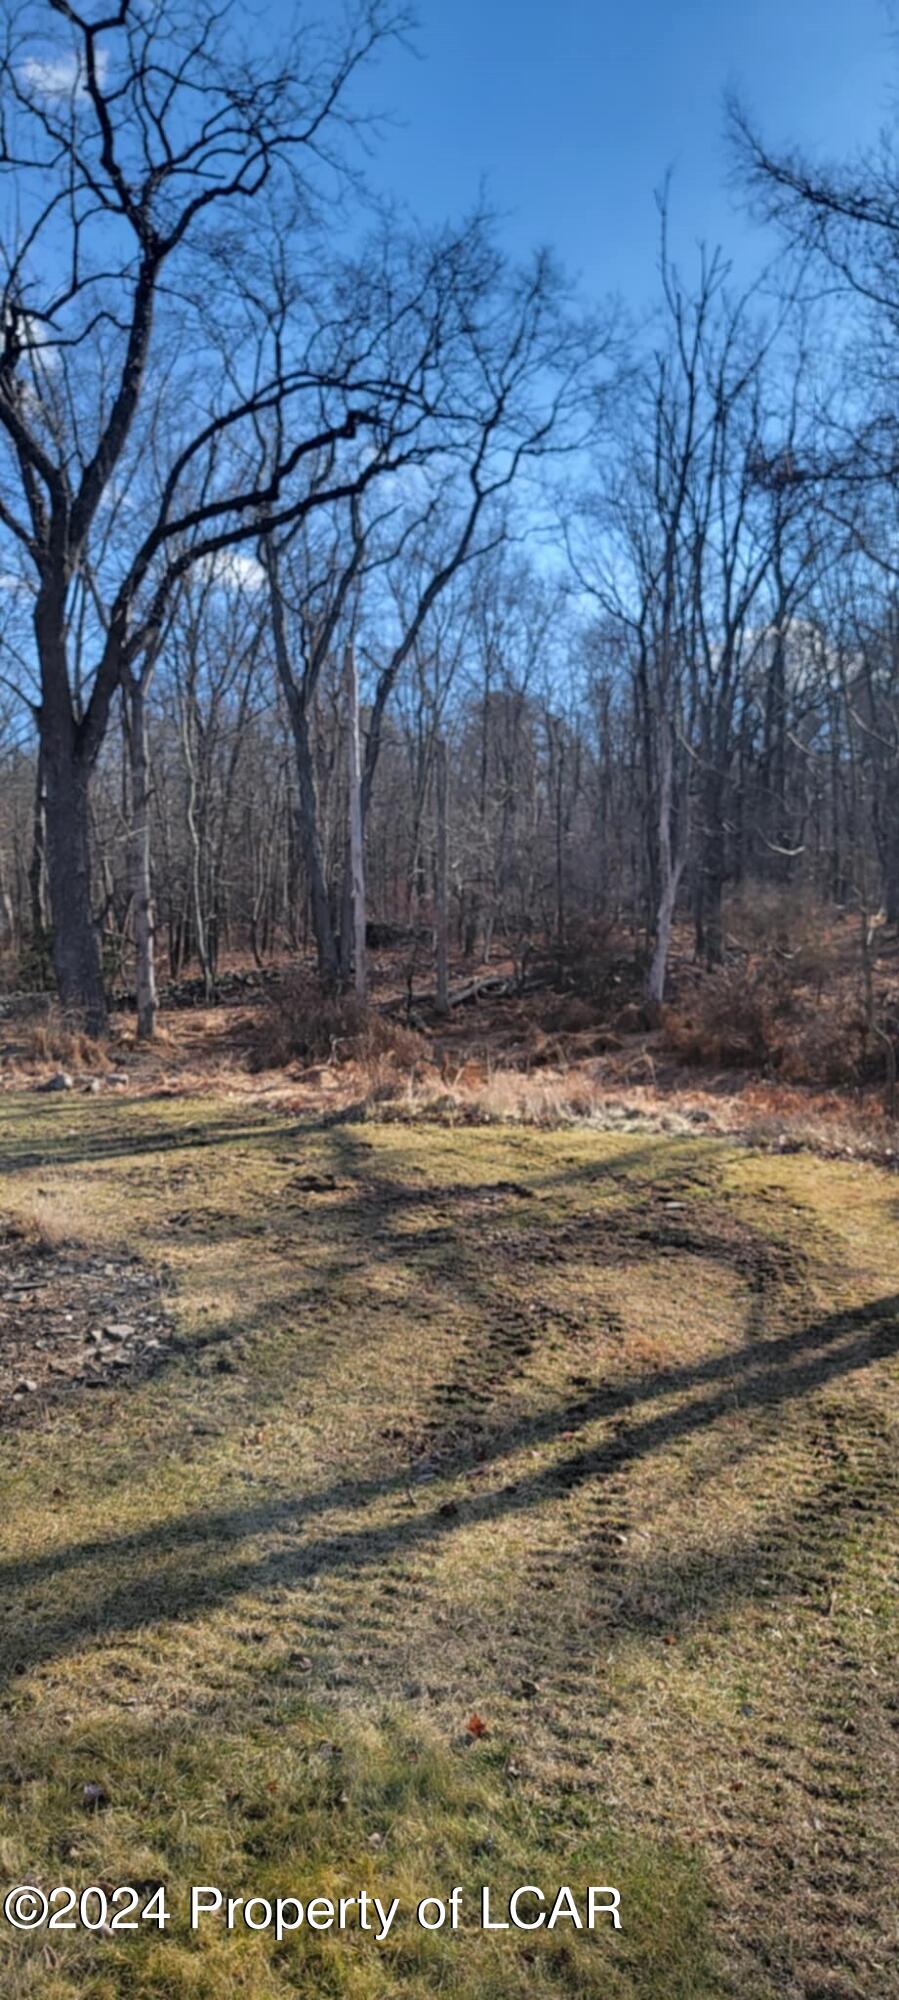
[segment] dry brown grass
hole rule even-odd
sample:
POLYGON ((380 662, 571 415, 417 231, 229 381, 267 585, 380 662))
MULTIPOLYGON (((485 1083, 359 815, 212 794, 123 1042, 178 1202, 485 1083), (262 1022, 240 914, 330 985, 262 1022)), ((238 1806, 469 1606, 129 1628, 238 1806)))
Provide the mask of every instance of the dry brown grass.
POLYGON ((605 1131, 637 1126, 657 1131, 689 1131, 694 1124, 711 1122, 709 1113, 666 1099, 652 1088, 652 1064, 646 1059, 636 1064, 639 1083, 613 1085, 597 1071, 599 1066, 573 1065, 565 1069, 545 1067, 533 1071, 471 1058, 455 1062, 444 1057, 439 1066, 424 1066, 414 1076, 398 1076, 395 1070, 383 1071, 379 1065, 357 1065, 352 1072, 353 1093, 349 1103, 360 1116, 383 1116, 413 1122, 432 1119, 448 1125, 516 1125, 548 1131, 581 1125, 605 1131))
POLYGON ((25 1024, 22 1034, 22 1054, 25 1061, 38 1065, 54 1065, 69 1069, 96 1072, 108 1063, 108 1051, 105 1045, 70 1023, 56 1007, 50 1007, 41 1019, 25 1024))
POLYGON ((36 1190, 30 1192, 17 1211, 17 1225, 28 1242, 35 1248, 50 1253, 75 1245, 84 1246, 91 1240, 89 1222, 82 1204, 76 1202, 68 1191, 58 1189, 52 1195, 36 1190))
MULTIPOLYGON (((692 960, 692 935, 678 933, 672 964, 672 1000, 662 1032, 648 1032, 639 1004, 628 998, 623 940, 600 961, 615 968, 604 990, 550 990, 481 999, 428 1028, 409 1027, 382 1003, 397 1004, 399 973, 388 952, 372 957, 373 1006, 364 1015, 351 997, 322 1002, 311 970, 283 969, 270 996, 165 1011, 152 1046, 137 1043, 131 1016, 114 1014, 107 1050, 75 1041, 57 1018, 9 1024, 3 1036, 1 1087, 35 1086, 62 1063, 84 1084, 104 1062, 126 1071, 128 1098, 216 1093, 323 1117, 435 1118, 444 1124, 516 1124, 547 1129, 585 1124, 599 1130, 639 1123, 654 1130, 680 1132, 697 1126, 782 1150, 800 1146, 826 1154, 891 1160, 899 1154, 899 1133, 887 1113, 883 1044, 865 1037, 859 995, 857 923, 851 918, 830 921, 767 892, 728 908, 729 964, 718 974, 701 973, 692 960)), ((895 942, 880 932, 877 945, 876 996, 882 1020, 899 1013, 899 962, 895 942)))

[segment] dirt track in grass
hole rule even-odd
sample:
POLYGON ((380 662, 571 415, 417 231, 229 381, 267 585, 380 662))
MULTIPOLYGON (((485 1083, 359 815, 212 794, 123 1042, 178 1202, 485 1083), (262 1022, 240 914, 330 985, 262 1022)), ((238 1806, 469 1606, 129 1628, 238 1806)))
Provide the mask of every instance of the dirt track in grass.
MULTIPOLYGON (((144 1723, 217 1710, 262 1678, 352 1719, 388 1711, 455 1746, 476 1710, 512 1782, 564 1844, 565 1827, 593 1814, 655 1849, 694 1856, 709 1893, 713 1953, 701 1987, 742 2000, 885 2000, 898 1992, 895 1783, 898 1747, 899 1195, 896 1180, 865 1165, 755 1156, 708 1139, 333 1123, 329 1128, 215 1103, 4 1103, 0 1211, 29 1227, 57 1204, 89 1246, 42 1253, 42 1276, 69 1260, 68 1283, 86 1284, 78 1257, 103 1269, 105 1321, 115 1307, 116 1273, 165 1272, 164 1338, 115 1381, 67 1380, 63 1396, 37 1369, 2 1442, 1 1668, 8 1723, 95 1730, 122 1714, 144 1723)), ((0 1786, 0 1856, 7 1867, 17 1803, 0 1786)), ((54 1277, 54 1312, 66 1308, 66 1268, 54 1277)), ((0 1294, 22 1239, 7 1239, 0 1294)), ((639 1974, 622 1993, 665 1992, 639 1974)))

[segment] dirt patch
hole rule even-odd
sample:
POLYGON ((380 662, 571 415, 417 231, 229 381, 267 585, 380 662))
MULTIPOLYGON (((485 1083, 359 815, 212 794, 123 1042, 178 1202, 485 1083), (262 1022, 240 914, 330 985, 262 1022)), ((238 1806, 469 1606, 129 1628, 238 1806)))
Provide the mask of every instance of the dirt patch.
POLYGON ((110 1253, 97 1256, 76 1247, 59 1248, 42 1242, 13 1220, 0 1224, 0 1427, 33 1421, 72 1393, 121 1385, 154 1372, 170 1350, 175 1330, 163 1304, 159 1277, 136 1257, 110 1253))

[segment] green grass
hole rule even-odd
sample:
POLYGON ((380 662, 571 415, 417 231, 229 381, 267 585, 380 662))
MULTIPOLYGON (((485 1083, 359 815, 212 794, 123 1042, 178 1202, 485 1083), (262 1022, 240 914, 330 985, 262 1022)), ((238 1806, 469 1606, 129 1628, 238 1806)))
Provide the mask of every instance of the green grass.
POLYGON ((401 1712, 351 1727, 263 1685, 225 1736, 219 1718, 88 1725, 50 1746, 44 1727, 23 1727, 14 1803, 1 1849, 5 1875, 112 1887, 121 1877, 139 1885, 143 1901, 164 1881, 170 1921, 163 1936, 151 1922, 137 1935, 102 1940, 55 1936, 52 1966, 23 1939, 6 1950, 4 1993, 51 2000, 172 2000, 327 1994, 360 2000, 376 1995, 541 1996, 575 1993, 618 2000, 637 1993, 679 2000, 713 1992, 706 1956, 705 1893, 697 1865, 674 1849, 614 1836, 606 1825, 566 1829, 526 1802, 509 1773, 505 1746, 449 1749, 401 1712), (191 1884, 217 1884, 226 1896, 358 1897, 360 1890, 400 1906, 384 1942, 354 1926, 341 1933, 316 1935, 307 1925, 282 1940, 211 1916, 191 1933, 188 1917, 191 1884), (491 1884, 496 1915, 513 1887, 536 1881, 552 1896, 563 1878, 578 1890, 613 1878, 627 1908, 627 1932, 577 1936, 569 1923, 553 1932, 490 1934, 479 1929, 480 1887, 491 1884), (463 1886, 462 1923, 457 1933, 429 1934, 415 1920, 424 1895, 448 1893, 463 1886), (86 1770, 109 1788, 110 1807, 88 1816, 77 1806, 86 1770))
POLYGON ((895 1181, 868 1166, 755 1156, 706 1139, 354 1124, 317 1128, 213 1100, 114 1102, 0 1100, 0 1212, 59 1217, 93 1246, 128 1244, 162 1272, 179 1339, 152 1379, 72 1394, 0 1435, 0 1882, 166 1882, 174 1920, 166 1935, 0 1937, 3 2000, 284 2000, 298 1994, 381 2000, 441 1992, 462 2000, 585 1995, 587 2000, 819 2000, 898 1991, 888 1944, 899 1400, 895 1181), (622 1931, 425 1935, 413 1920, 419 1897, 461 1883, 470 1912, 478 1884, 618 1885, 622 1931), (238 1894, 399 1894, 403 1910, 389 1938, 185 1930, 187 1887, 199 1880, 238 1894), (81 1789, 96 1780, 109 1792, 105 1811, 86 1813, 81 1789), (465 1725, 476 1709, 489 1732, 472 1744, 465 1725))

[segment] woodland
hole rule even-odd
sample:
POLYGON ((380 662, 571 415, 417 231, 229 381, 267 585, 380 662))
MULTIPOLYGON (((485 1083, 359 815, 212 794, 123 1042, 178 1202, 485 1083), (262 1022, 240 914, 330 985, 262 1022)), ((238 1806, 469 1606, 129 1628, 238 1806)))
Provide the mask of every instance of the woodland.
POLYGON ((677 174, 659 188, 646 300, 588 295, 548 244, 519 259, 486 194, 435 227, 378 182, 378 62, 412 32, 392 0, 261 20, 240 0, 4 0, 0 64, 0 1984, 5 2000, 750 2000, 899 2000, 896 1946, 899 1500, 899 139, 824 162, 778 142, 737 98, 724 106, 735 242, 679 246, 677 174), (554 1922, 487 1929, 477 1912, 535 1911, 554 1922), (285 1904, 338 1923, 250 1921, 285 1904))
POLYGON ((737 105, 728 113, 739 198, 768 223, 770 254, 750 288, 736 291, 724 249, 701 250, 683 271, 668 250, 668 190, 659 200, 657 306, 647 314, 577 296, 548 248, 514 266, 485 207, 433 232, 377 198, 359 177, 360 72, 403 22, 378 4, 261 59, 203 9, 129 8, 103 21, 41 4, 11 21, 3 62, 6 217, 0 428, 3 443, 0 920, 7 988, 56 994, 65 1017, 100 1035, 116 998, 135 1009, 139 1037, 154 1037, 161 991, 192 979, 211 1003, 225 967, 315 969, 295 1001, 300 1027, 320 996, 368 995, 368 944, 396 947, 395 984, 427 990, 446 1014, 449 960, 504 963, 519 994, 537 965, 568 985, 571 957, 596 991, 614 958, 627 961, 627 995, 656 1026, 669 994, 672 936, 709 971, 764 945, 772 979, 836 924, 854 975, 842 1081, 894 1073, 897 1026, 889 968, 878 976, 878 949, 899 923, 899 698, 895 549, 896 164, 888 134, 879 157, 816 172, 798 156, 770 154, 737 105))

